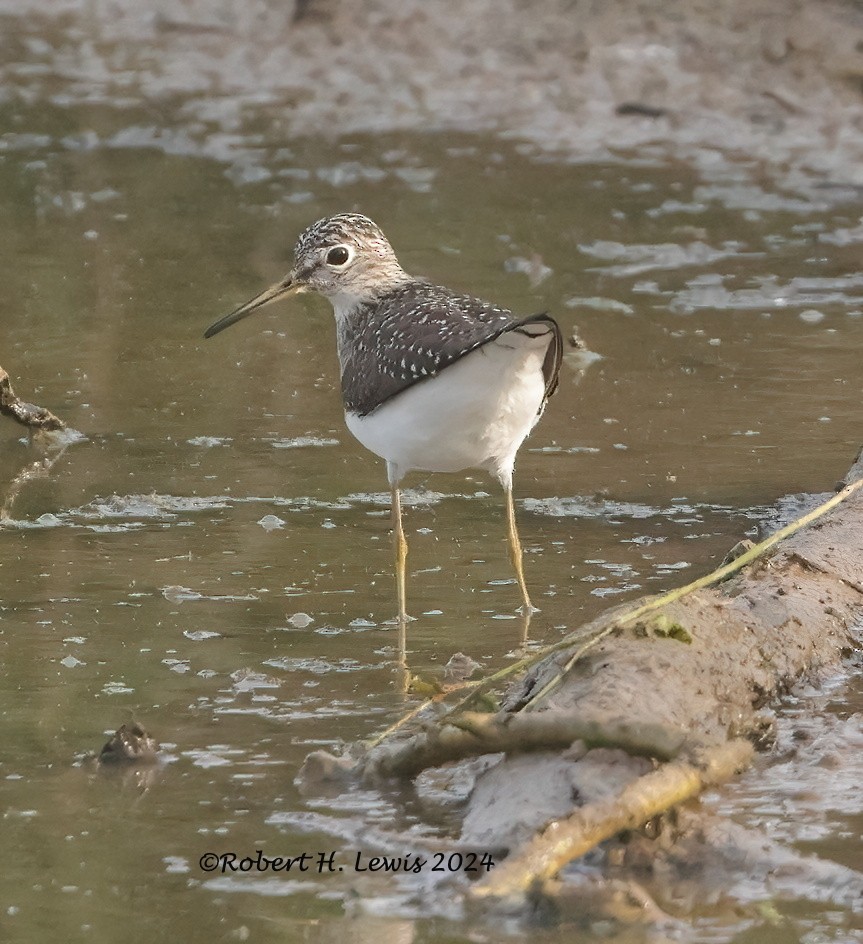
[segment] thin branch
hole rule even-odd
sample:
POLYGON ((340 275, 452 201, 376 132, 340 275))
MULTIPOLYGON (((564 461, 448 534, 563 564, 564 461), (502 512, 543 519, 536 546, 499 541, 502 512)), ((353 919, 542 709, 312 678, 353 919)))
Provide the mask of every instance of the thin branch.
POLYGON ((600 843, 624 831, 639 828, 651 819, 678 804, 697 795, 708 787, 728 779, 749 764, 753 751, 751 744, 742 740, 734 740, 703 751, 689 762, 668 763, 630 783, 614 798, 585 805, 566 817, 552 822, 501 865, 470 889, 471 897, 507 899, 520 898, 554 876, 569 862, 583 855, 600 843))
POLYGON ((447 719, 447 723, 469 733, 482 742, 485 752, 512 752, 565 748, 577 741, 582 741, 589 748, 620 748, 630 755, 649 757, 667 761, 676 757, 685 743, 687 733, 664 725, 621 720, 603 721, 573 716, 567 712, 545 711, 546 712, 491 715, 484 713, 462 713, 455 719, 447 719))
POLYGON ((600 721, 551 711, 502 715, 468 712, 443 720, 440 725, 430 725, 426 730, 393 745, 378 746, 367 753, 363 761, 364 777, 412 777, 427 768, 470 757, 501 752, 514 753, 544 750, 563 750, 579 740, 588 748, 619 748, 632 755, 668 760, 677 756, 686 741, 686 733, 658 724, 623 721, 600 721))

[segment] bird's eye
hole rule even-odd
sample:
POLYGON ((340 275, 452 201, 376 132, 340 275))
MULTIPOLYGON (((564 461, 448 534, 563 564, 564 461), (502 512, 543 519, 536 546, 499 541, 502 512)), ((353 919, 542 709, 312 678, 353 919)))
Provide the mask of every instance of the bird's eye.
POLYGON ((350 250, 344 246, 337 246, 329 250, 326 257, 326 261, 329 265, 338 266, 343 266, 348 262, 351 256, 350 250))

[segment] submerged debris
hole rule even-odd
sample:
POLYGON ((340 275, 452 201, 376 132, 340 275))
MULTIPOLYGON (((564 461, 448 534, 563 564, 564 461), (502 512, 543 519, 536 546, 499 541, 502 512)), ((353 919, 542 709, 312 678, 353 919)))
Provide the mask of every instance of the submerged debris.
POLYGON ((155 739, 150 736, 140 724, 134 722, 128 725, 123 724, 111 737, 103 747, 96 761, 101 765, 142 764, 153 764, 158 762, 158 754, 159 746, 155 739))
POLYGON ((31 429, 50 431, 66 429, 65 423, 50 411, 45 408, 20 400, 13 391, 8 373, 0 366, 0 414, 8 415, 23 425, 31 429))

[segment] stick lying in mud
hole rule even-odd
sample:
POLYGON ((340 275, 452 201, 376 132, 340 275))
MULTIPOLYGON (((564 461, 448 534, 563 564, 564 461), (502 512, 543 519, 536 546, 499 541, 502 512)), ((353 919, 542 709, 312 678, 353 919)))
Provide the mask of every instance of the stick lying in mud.
POLYGON ((729 779, 750 764, 754 747, 747 741, 738 739, 694 754, 688 762, 679 761, 663 765, 626 786, 617 796, 587 804, 577 809, 568 817, 550 823, 498 868, 470 888, 470 897, 511 899, 552 878, 570 861, 585 854, 601 842, 627 830, 637 829, 659 814, 715 785, 729 779))
POLYGON ((752 745, 770 747, 772 716, 761 711, 803 677, 814 680, 835 670, 855 645, 863 598, 863 453, 835 494, 729 563, 677 590, 615 609, 550 646, 465 689, 469 694, 450 707, 438 696, 366 745, 351 771, 371 783, 383 777, 413 777, 428 768, 450 763, 449 778, 472 777, 474 785, 464 812, 460 842, 467 847, 511 848, 507 862, 472 887, 471 895, 515 903, 542 888, 568 862, 624 830, 634 829, 748 765, 752 745), (484 715, 473 710, 512 677, 520 676, 503 696, 501 709, 484 715), (496 754, 472 773, 468 757, 496 754))
POLYGON ((45 408, 20 400, 13 391, 8 373, 0 366, 0 414, 11 416, 16 421, 30 429, 50 431, 66 429, 66 424, 50 411, 45 408))
POLYGON ((470 757, 500 752, 515 753, 554 749, 564 750, 578 740, 589 748, 600 747, 618 748, 631 755, 669 760, 677 756, 686 741, 684 732, 657 725, 623 721, 600 724, 592 720, 560 712, 545 711, 533 713, 523 712, 494 714, 477 712, 461 712, 443 717, 438 727, 430 727, 419 737, 401 741, 394 751, 372 752, 363 767, 366 778, 411 777, 428 768, 470 757))

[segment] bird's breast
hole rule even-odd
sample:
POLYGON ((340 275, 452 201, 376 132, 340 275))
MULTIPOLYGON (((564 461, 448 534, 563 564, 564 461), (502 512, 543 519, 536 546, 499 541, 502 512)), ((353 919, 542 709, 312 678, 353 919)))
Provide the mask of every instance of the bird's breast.
POLYGON ((366 448, 399 468, 402 474, 411 470, 452 472, 475 467, 488 469, 497 475, 508 468, 510 474, 516 451, 537 420, 543 402, 545 389, 542 367, 545 349, 542 345, 515 343, 501 339, 489 343, 466 355, 434 376, 409 386, 366 415, 346 405, 346 420, 349 430, 366 448))

